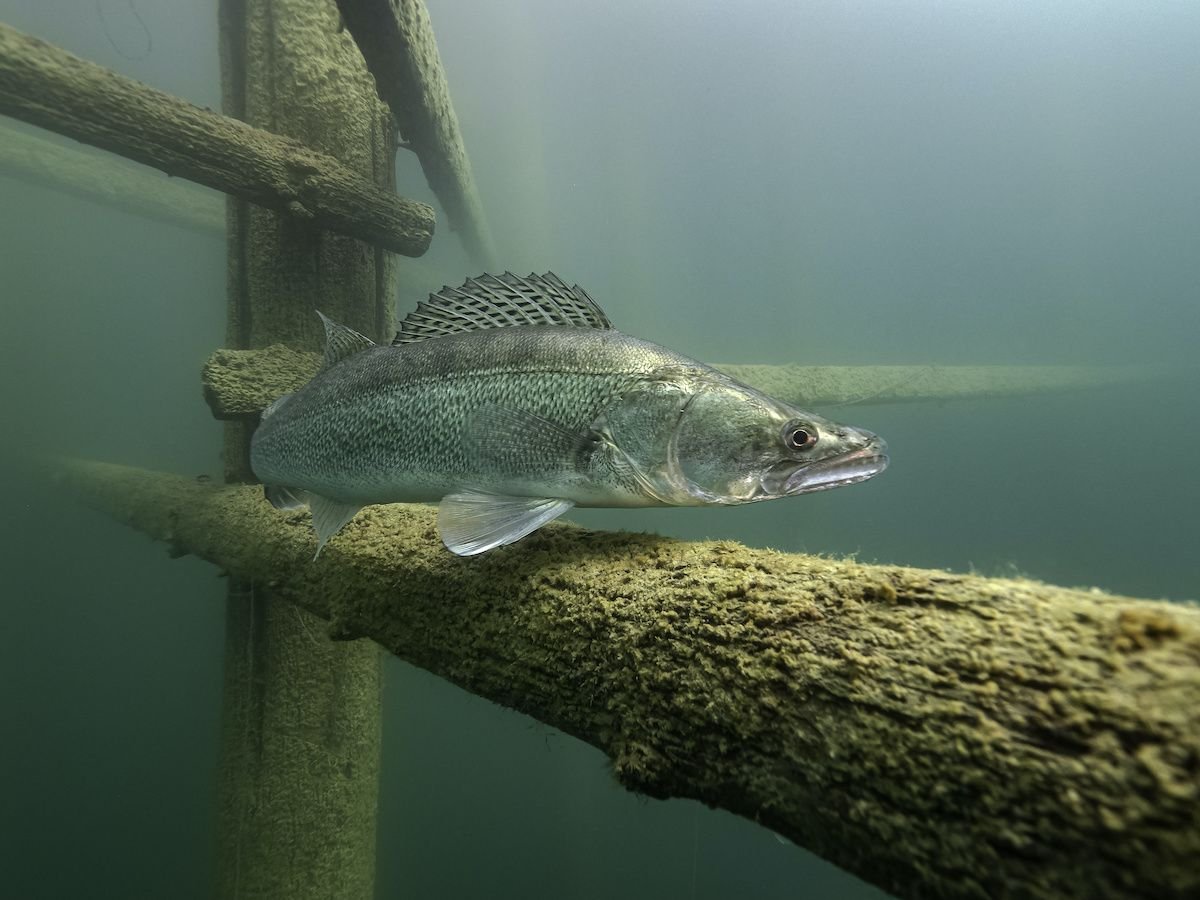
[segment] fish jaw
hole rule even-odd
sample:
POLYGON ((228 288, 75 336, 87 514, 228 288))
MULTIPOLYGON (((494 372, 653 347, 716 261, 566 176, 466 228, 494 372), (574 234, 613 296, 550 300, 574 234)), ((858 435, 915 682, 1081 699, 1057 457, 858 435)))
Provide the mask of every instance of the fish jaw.
POLYGON ((768 485, 764 479, 764 489, 777 495, 788 496, 816 492, 863 482, 886 470, 890 460, 886 441, 872 433, 861 429, 852 429, 860 446, 848 451, 813 462, 790 468, 790 472, 777 472, 767 477, 773 484, 768 485))

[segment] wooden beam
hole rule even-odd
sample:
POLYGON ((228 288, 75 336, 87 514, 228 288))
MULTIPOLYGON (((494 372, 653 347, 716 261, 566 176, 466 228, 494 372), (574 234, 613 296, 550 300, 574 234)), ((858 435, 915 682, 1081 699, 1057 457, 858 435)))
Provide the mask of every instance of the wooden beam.
MULTIPOLYGON (((1025 395, 1130 383, 1170 375, 1170 370, 1158 367, 1023 366, 783 366, 719 364, 720 369, 769 394, 803 408, 849 403, 890 403, 1025 395)), ((318 371, 321 355, 276 345, 258 351, 218 350, 210 357, 203 370, 204 395, 217 419, 232 419, 254 415, 282 394, 297 390, 318 371)))
POLYGON ((1161 365, 1095 366, 1075 365, 1030 365, 1014 366, 992 365, 803 366, 797 365, 717 364, 718 368, 766 393, 802 407, 847 404, 876 404, 1022 396, 1143 382, 1179 376, 1180 368, 1161 365))
POLYGON ((392 110, 408 147, 416 153, 428 182, 475 265, 486 272, 496 266, 496 253, 473 177, 428 14, 423 0, 337 0, 337 5, 347 27, 361 51, 381 97, 392 110))
MULTIPOLYGON (((290 900, 367 900, 375 896, 376 825, 381 759, 382 653, 370 641, 331 643, 311 614, 261 591, 254 579, 229 579, 218 791, 216 896, 228 900, 281 897, 290 900)), ((221 0, 218 9, 224 111, 298 141, 327 155, 383 195, 394 196, 394 127, 390 111, 379 101, 354 43, 338 31, 333 3, 310 0, 221 0)), ((228 215, 228 338, 244 348, 284 343, 313 348, 322 346, 322 330, 312 322, 315 306, 366 334, 380 337, 393 331, 393 255, 348 236, 316 232, 242 202, 233 202, 228 215)), ((250 422, 230 422, 225 430, 224 470, 228 481, 253 480, 249 464, 250 422)))
POLYGON ((432 208, 379 188, 333 158, 299 143, 201 108, 86 61, 41 40, 0 23, 0 112, 232 195, 326 230, 347 234, 396 253, 417 257, 428 249, 434 225, 432 208))
POLYGON ((307 513, 277 513, 254 487, 220 489, 185 478, 96 463, 65 463, 60 479, 85 502, 268 593, 327 619, 335 637, 370 637, 397 656, 596 746, 611 758, 614 774, 626 787, 656 797, 690 797, 752 819, 899 897, 1192 898, 1200 890, 1200 608, 1037 583, 748 549, 730 542, 688 543, 641 535, 595 533, 554 523, 519 544, 471 560, 451 557, 436 538, 434 510, 415 504, 364 509, 317 559, 307 513))
POLYGON ((18 130, 0 121, 0 175, 39 186, 146 218, 220 237, 224 237, 225 225, 224 196, 175 179, 112 155, 78 149, 78 145, 68 146, 37 134, 18 130))
MULTIPOLYGON (((222 239, 226 237, 226 196, 173 178, 113 155, 92 151, 75 144, 65 144, 0 123, 0 175, 135 215, 189 229, 205 235, 222 239)), ((438 269, 426 259, 406 258, 395 260, 399 283, 396 288, 402 300, 419 298, 463 274, 438 269)))

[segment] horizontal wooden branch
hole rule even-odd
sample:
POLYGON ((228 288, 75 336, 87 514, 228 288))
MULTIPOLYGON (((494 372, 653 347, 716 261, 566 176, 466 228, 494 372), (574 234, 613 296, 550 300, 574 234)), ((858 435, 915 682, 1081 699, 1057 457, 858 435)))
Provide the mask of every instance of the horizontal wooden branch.
MULTIPOLYGON (((717 367, 757 388, 803 408, 862 402, 883 403, 1024 395, 1134 382, 1167 375, 1170 371, 1157 367, 1017 366, 845 366, 749 365, 721 364, 717 367)), ((204 395, 218 420, 254 415, 279 396, 300 388, 319 368, 320 355, 276 345, 260 350, 218 350, 210 357, 203 370, 204 395)))
POLYGON ((606 753, 624 786, 657 797, 691 797, 751 818, 899 897, 1190 898, 1200 890, 1200 608, 1035 583, 753 550, 728 542, 685 543, 648 536, 597 533, 554 523, 515 546, 469 560, 448 554, 437 540, 433 510, 422 506, 368 507, 316 559, 307 513, 274 511, 256 488, 216 488, 190 479, 95 463, 69 462, 59 476, 84 501, 151 535, 327 619, 335 637, 368 636, 398 656, 592 744, 606 753))
POLYGON ((429 247, 435 221, 431 207, 380 189, 330 157, 298 143, 199 107, 84 60, 54 46, 0 23, 0 112, 263 206, 404 255, 419 256, 429 247))
POLYGON ((1179 368, 1162 365, 1092 366, 1080 365, 974 365, 817 366, 742 364, 718 364, 718 368, 765 392, 800 406, 937 401, 1023 396, 1145 382, 1178 376, 1179 368))
POLYGON ((225 196, 175 179, 112 155, 85 151, 0 123, 0 175, 43 187, 140 216, 221 237, 225 234, 225 196))
POLYGON ((428 182, 475 265, 486 272, 496 266, 496 254, 454 110, 429 16, 422 0, 336 0, 342 18, 361 51, 368 68, 375 79, 380 98, 392 109, 408 147, 416 153, 428 182))
MULTIPOLYGON (((90 151, 75 144, 68 145, 0 123, 0 175, 150 219, 169 223, 224 240, 226 229, 226 196, 161 174, 113 155, 90 151)), ((415 299, 435 290, 445 282, 462 275, 440 270, 424 259, 405 258, 396 261, 397 291, 402 299, 415 299)))

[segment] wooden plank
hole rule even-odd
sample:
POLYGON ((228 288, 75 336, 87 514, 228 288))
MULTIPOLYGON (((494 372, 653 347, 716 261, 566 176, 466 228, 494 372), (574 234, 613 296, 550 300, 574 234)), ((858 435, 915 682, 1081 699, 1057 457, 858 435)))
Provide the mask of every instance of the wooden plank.
POLYGON ((429 247, 435 222, 432 208, 381 189, 332 157, 292 140, 199 107, 81 59, 57 47, 0 23, 0 112, 224 192, 323 229, 350 235, 400 254, 419 257, 429 247))

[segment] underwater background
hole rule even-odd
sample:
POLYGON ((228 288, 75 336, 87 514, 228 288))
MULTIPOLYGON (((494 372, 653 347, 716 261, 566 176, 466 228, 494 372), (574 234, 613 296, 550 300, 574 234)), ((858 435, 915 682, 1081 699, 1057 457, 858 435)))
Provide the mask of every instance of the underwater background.
MULTIPOLYGON (((1178 376, 1124 387, 1023 398, 854 406, 830 414, 885 436, 892 468, 863 486, 744 508, 578 512, 586 524, 992 574, 1017 574, 1144 597, 1197 597, 1200 289, 1200 4, 1127 2, 748 2, 427 2, 478 184, 506 269, 556 273, 587 288, 620 329, 712 363, 1176 365, 1178 376)), ((0 773, 0 895, 20 898, 211 896, 225 581, 196 559, 169 560, 163 547, 12 472, 0 469, 7 514, 0 516, 0 773)), ((687 801, 647 801, 616 786, 599 751, 388 658, 378 845, 378 896, 636 898, 881 897, 885 895, 749 822, 687 801)), ((221 432, 200 395, 199 368, 225 333, 225 242, 0 177, 0 402, 4 453, 61 453, 219 478, 221 432)), ((220 108, 215 4, 160 0, 0 0, 0 20, 199 105, 220 108)), ((475 273, 441 217, 426 260, 454 284, 475 273)), ((433 203, 414 157, 399 155, 399 192, 433 203)), ((421 297, 405 287, 401 262, 400 316, 421 297)))

